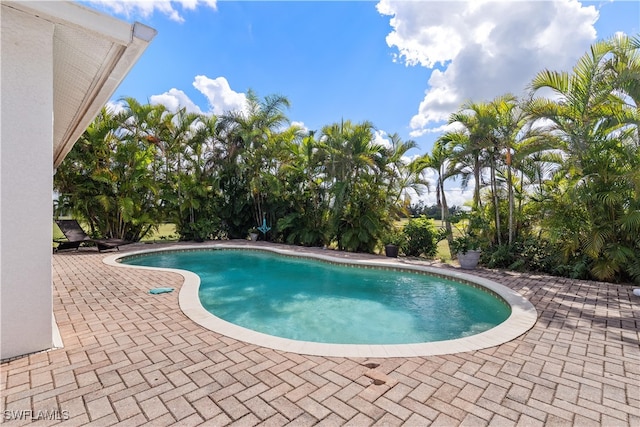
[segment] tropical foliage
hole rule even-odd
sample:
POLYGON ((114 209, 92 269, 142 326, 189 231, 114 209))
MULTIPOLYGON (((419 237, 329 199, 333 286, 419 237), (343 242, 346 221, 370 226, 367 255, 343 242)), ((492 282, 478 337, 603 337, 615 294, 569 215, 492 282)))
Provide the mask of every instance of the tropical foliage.
POLYGON ((402 248, 407 256, 419 256, 423 255, 429 258, 433 258, 437 252, 437 233, 433 220, 423 216, 411 219, 404 227, 403 232, 407 238, 406 245, 402 248))
POLYGON ((543 184, 541 204, 546 214, 542 223, 548 231, 548 238, 562 249, 565 260, 578 260, 594 278, 609 280, 629 278, 640 281, 640 142, 638 137, 640 118, 640 40, 618 35, 610 40, 598 42, 582 57, 570 73, 544 70, 534 78, 530 88, 536 93, 543 89, 550 89, 554 95, 553 99, 537 98, 530 101, 529 110, 533 118, 537 118, 544 131, 556 137, 555 152, 560 161, 551 176, 543 184))
MULTIPOLYGON (((160 182, 154 177, 155 167, 155 147, 146 139, 147 135, 133 133, 120 124, 127 123, 126 113, 115 116, 104 108, 78 141, 56 173, 54 183, 59 194, 57 206, 57 211, 69 211, 87 222, 93 234, 130 240, 140 240, 162 217, 162 201, 160 193, 160 182)), ((160 108, 145 107, 145 112, 140 114, 149 114, 153 111, 159 112, 160 108)), ((135 105, 131 100, 129 106, 135 105)))
POLYGON ((380 242, 382 233, 403 213, 406 189, 424 185, 416 164, 405 159, 404 154, 416 145, 413 141, 404 142, 394 134, 388 147, 374 143, 374 128, 372 123, 343 121, 323 127, 318 135, 290 125, 284 112, 290 102, 283 96, 271 96, 261 99, 249 92, 246 109, 239 111, 232 111, 218 117, 190 114, 183 109, 173 113, 158 105, 142 105, 131 99, 126 99, 126 108, 117 114, 104 109, 78 142, 55 175, 55 188, 59 195, 56 212, 68 212, 87 221, 95 234, 138 240, 161 222, 172 222, 183 239, 198 240, 221 238, 245 238, 248 230, 266 224, 271 229, 265 237, 272 240, 304 245, 334 245, 343 250, 373 252, 380 242))
MULTIPOLYGON (((468 101, 450 116, 450 130, 439 137, 430 152, 410 159, 407 153, 417 145, 391 134, 388 144, 378 144, 373 123, 342 120, 311 132, 289 124, 286 113, 290 101, 278 94, 261 99, 250 91, 245 109, 216 116, 198 115, 125 99, 125 109, 117 114, 104 108, 59 168, 53 181, 59 196, 57 210, 69 211, 88 222, 95 233, 136 240, 162 221, 175 223, 183 239, 245 238, 248 229, 265 223, 271 228, 265 237, 271 240, 309 246, 333 245, 342 250, 374 252, 399 218, 408 215, 412 194, 435 190, 443 230, 437 234, 448 240, 452 258, 456 251, 456 234, 445 189, 451 180, 473 186, 472 216, 483 223, 472 230, 472 221, 459 222, 464 236, 471 232, 483 241, 484 261, 492 266, 533 269, 550 273, 612 281, 640 281, 640 39, 621 35, 595 43, 570 71, 541 70, 530 83, 526 99, 506 94, 489 101, 468 101), (425 179, 428 171, 436 179, 430 183, 425 179)), ((419 249, 423 255, 432 255, 431 249, 419 249)))

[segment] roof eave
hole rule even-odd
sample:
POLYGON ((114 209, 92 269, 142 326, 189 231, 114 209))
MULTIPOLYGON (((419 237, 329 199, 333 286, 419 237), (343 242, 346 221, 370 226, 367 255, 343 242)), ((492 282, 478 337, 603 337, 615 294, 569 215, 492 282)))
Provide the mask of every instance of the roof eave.
POLYGON ((109 69, 105 69, 103 74, 96 79, 94 89, 91 93, 87 93, 83 103, 78 108, 76 117, 67 129, 65 135, 54 152, 54 168, 58 167, 80 136, 115 92, 117 88, 144 52, 157 32, 152 28, 136 21, 131 27, 131 39, 129 43, 121 48, 119 53, 113 60, 109 69))
POLYGON ((154 29, 138 22, 131 24, 70 1, 2 1, 2 7, 9 7, 51 23, 55 27, 54 32, 59 30, 65 33, 84 34, 91 40, 95 40, 102 44, 102 49, 98 55, 79 38, 70 37, 65 39, 65 44, 54 38, 54 43, 60 43, 61 49, 68 57, 56 60, 70 62, 77 61, 78 66, 74 68, 75 76, 54 71, 54 117, 53 164, 55 168, 61 163, 76 141, 111 97, 157 33, 154 29), (73 92, 73 96, 56 96, 56 85, 63 95, 73 92), (89 67, 85 67, 87 59, 92 60, 89 67), (97 59, 92 58, 92 54, 101 56, 97 59))

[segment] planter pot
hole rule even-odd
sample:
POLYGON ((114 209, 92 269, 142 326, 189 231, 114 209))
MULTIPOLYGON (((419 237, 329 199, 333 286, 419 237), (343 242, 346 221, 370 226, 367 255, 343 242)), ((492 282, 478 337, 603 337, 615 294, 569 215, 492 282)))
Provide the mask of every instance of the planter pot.
POLYGON ((399 247, 395 245, 389 244, 387 245, 385 245, 385 253, 387 257, 392 257, 396 258, 398 255, 399 251, 399 247))
POLYGON ((469 250, 465 253, 458 253, 457 258, 462 269, 476 269, 481 254, 481 250, 469 250))
POLYGON ((253 241, 257 241, 258 239, 258 235, 259 237, 258 233, 250 233, 250 240, 253 241))

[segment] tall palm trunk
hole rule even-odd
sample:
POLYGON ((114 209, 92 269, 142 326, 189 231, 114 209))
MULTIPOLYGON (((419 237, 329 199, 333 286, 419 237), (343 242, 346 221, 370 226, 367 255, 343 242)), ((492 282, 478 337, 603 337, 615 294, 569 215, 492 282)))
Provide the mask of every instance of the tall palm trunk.
POLYGON ((479 156, 476 155, 474 165, 474 171, 473 169, 475 184, 474 188, 473 205, 473 210, 476 211, 483 206, 480 197, 480 187, 481 183, 480 181, 481 177, 480 162, 479 156))
POLYGON ((490 167, 491 190, 492 192, 492 199, 494 210, 496 233, 496 241, 498 245, 502 245, 501 232, 501 223, 499 209, 499 203, 497 183, 495 169, 496 169, 495 158, 492 152, 491 156, 490 167))
POLYGON ((514 234, 514 195, 512 178, 511 157, 511 149, 507 147, 507 174, 508 196, 509 211, 508 224, 508 243, 510 246, 513 242, 514 234))
MULTIPOLYGON (((448 212, 449 211, 445 193, 444 188, 443 179, 438 179, 438 191, 440 195, 440 199, 442 207, 442 221, 444 222, 450 255, 452 259, 456 259, 456 254, 453 250, 453 234, 451 222, 450 222, 448 212)), ((445 176, 442 173, 441 176, 445 176)))
POLYGON ((517 216, 518 220, 516 221, 515 230, 515 236, 521 236, 522 222, 521 220, 523 212, 524 188, 525 173, 523 169, 520 172, 520 177, 519 192, 520 196, 518 201, 517 216))

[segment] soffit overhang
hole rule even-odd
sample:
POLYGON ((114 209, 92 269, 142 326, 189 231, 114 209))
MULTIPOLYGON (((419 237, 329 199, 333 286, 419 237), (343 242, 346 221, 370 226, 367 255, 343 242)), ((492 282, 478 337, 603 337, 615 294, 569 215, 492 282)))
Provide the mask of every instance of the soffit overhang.
POLYGON ((119 85, 140 57, 157 33, 154 29, 138 22, 130 24, 72 2, 64 1, 43 1, 39 2, 3 1, 2 7, 9 7, 51 23, 54 27, 53 39, 53 167, 57 167, 71 149, 73 145, 112 96, 119 85))

